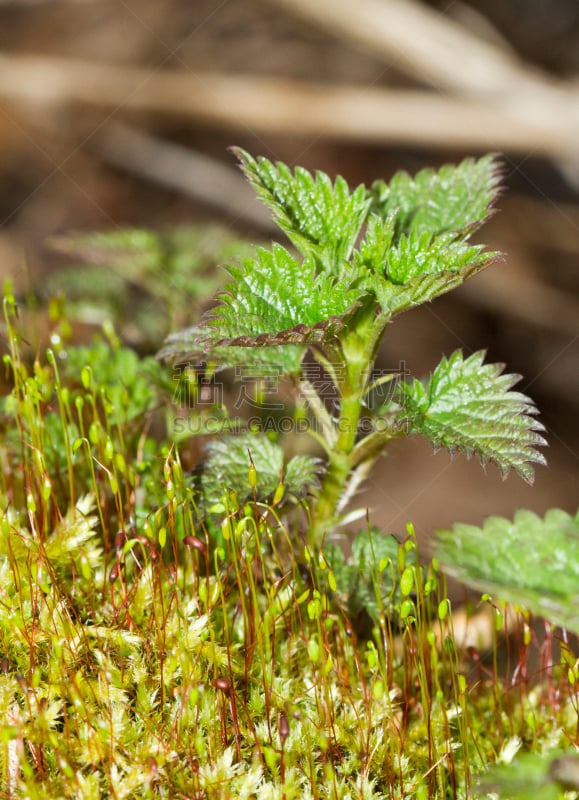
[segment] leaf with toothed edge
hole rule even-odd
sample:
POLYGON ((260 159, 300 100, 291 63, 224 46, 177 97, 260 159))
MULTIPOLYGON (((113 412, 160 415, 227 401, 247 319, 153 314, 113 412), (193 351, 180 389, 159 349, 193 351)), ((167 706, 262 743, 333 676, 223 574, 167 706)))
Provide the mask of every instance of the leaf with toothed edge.
POLYGON ((456 274, 467 268, 486 263, 490 255, 483 252, 483 245, 469 245, 461 240, 456 241, 455 234, 441 234, 435 237, 428 233, 413 234, 409 236, 403 235, 398 244, 389 251, 387 259, 386 272, 388 280, 398 286, 410 286, 417 278, 444 273, 456 274))
POLYGON ((452 453, 460 449, 469 457, 474 453, 478 454, 484 466, 489 460, 495 462, 505 477, 512 467, 530 484, 534 478, 532 463, 545 464, 545 458, 534 448, 547 445, 540 433, 545 428, 534 416, 537 412, 533 402, 522 393, 510 391, 520 376, 503 374, 504 364, 483 364, 484 352, 478 352, 465 359, 459 350, 449 358, 444 358, 428 379, 410 384, 402 382, 397 388, 397 400, 403 407, 397 419, 398 425, 406 425, 410 434, 421 433, 436 447, 443 446, 452 453))
POLYGON ((491 155, 478 160, 466 159, 457 166, 445 165, 435 172, 429 169, 419 172, 413 179, 405 172, 397 173, 388 184, 378 180, 372 187, 374 199, 365 240, 353 258, 358 269, 366 268, 366 287, 376 295, 384 313, 392 316, 414 306, 427 302, 456 287, 470 277, 499 259, 502 254, 495 252, 484 253, 482 246, 468 244, 469 237, 492 214, 492 206, 498 196, 501 171, 496 157, 491 155))
POLYGON ((265 205, 273 211, 275 220, 297 249, 305 256, 310 255, 326 269, 336 273, 350 257, 354 244, 367 215, 371 200, 364 186, 360 185, 352 191, 342 177, 338 176, 333 183, 326 173, 318 172, 313 176, 304 168, 298 167, 293 171, 280 161, 275 164, 262 157, 255 159, 243 150, 234 147, 233 151, 240 161, 243 171, 265 205))
POLYGON ((213 374, 229 368, 239 366, 248 366, 254 368, 275 369, 280 376, 300 373, 301 364, 307 348, 302 345, 288 345, 284 347, 238 347, 222 346, 214 347, 205 352, 199 344, 199 340, 205 338, 207 331, 197 325, 172 334, 168 337, 162 350, 158 353, 157 358, 177 364, 191 363, 208 365, 213 374))
POLYGON ((433 235, 452 232, 470 235, 486 221, 492 212, 492 206, 500 194, 501 165, 495 155, 489 155, 477 160, 468 157, 458 165, 444 165, 437 171, 425 168, 413 178, 405 172, 396 173, 388 184, 380 180, 375 182, 372 187, 373 200, 372 211, 385 218, 397 211, 394 240, 398 241, 403 234, 410 236, 426 233, 433 235))
POLYGON ((391 233, 386 230, 392 225, 389 217, 384 226, 386 232, 381 232, 379 226, 374 222, 367 238, 356 255, 356 266, 361 275, 360 284, 374 294, 384 313, 393 316, 409 308, 432 300, 458 286, 468 278, 500 259, 500 252, 484 252, 482 245, 471 245, 453 234, 447 233, 433 237, 427 233, 403 235, 397 245, 391 245, 391 233), (381 269, 373 258, 385 260, 381 269))
POLYGON ((255 466, 257 474, 256 492, 259 501, 268 501, 282 479, 286 496, 302 496, 311 488, 319 485, 320 463, 319 459, 301 455, 295 456, 284 465, 283 449, 264 434, 248 432, 239 435, 211 441, 206 447, 207 459, 204 464, 200 482, 202 497, 199 505, 203 511, 213 504, 219 502, 224 492, 230 489, 235 490, 241 503, 254 496, 248 480, 248 472, 251 462, 255 466))
POLYGON ((543 518, 528 510, 517 510, 513 520, 495 516, 487 518, 481 527, 459 523, 450 530, 437 530, 436 555, 447 572, 462 582, 471 585, 500 599, 512 602, 551 622, 579 633, 579 513, 573 516, 559 509, 550 509, 543 518))
POLYGON ((317 273, 314 259, 307 256, 301 264, 280 245, 274 244, 271 251, 259 248, 256 259, 245 259, 242 267, 229 265, 228 270, 233 280, 219 296, 220 304, 206 315, 202 324, 203 333, 197 343, 208 351, 218 346, 227 345, 246 347, 267 347, 290 344, 319 344, 337 336, 368 293, 363 289, 357 287, 355 277, 337 278, 325 272, 317 273))

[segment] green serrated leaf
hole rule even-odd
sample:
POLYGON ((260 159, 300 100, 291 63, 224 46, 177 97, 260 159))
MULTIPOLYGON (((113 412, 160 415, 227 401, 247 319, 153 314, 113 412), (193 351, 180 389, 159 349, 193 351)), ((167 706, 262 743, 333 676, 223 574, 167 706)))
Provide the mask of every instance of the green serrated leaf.
POLYGON ((398 387, 399 401, 403 407, 398 419, 399 424, 408 426, 408 433, 421 433, 432 442, 435 447, 444 446, 452 453, 459 448, 469 457, 476 452, 484 464, 491 460, 497 464, 505 477, 512 467, 528 482, 532 482, 534 477, 533 463, 545 464, 545 458, 534 448, 547 444, 540 433, 544 428, 533 416, 536 412, 533 402, 522 393, 509 391, 519 376, 501 374, 505 365, 483 364, 484 353, 477 352, 465 360, 459 350, 449 358, 444 358, 428 380, 411 384, 401 383, 398 387))
POLYGON ((482 254, 479 261, 465 265, 458 273, 447 270, 432 274, 428 273, 411 279, 407 285, 396 285, 386 281, 377 287, 376 296, 384 311, 392 316, 413 307, 429 302, 459 286, 467 279, 496 261, 498 257, 497 253, 482 254))
POLYGON ((396 221, 396 241, 404 234, 408 236, 426 233, 436 235, 447 232, 471 233, 488 218, 491 207, 499 192, 500 170, 495 155, 490 155, 477 160, 467 158, 458 165, 445 165, 437 171, 430 169, 422 170, 413 178, 405 172, 398 172, 387 185, 384 181, 375 181, 372 190, 374 200, 372 209, 384 218, 398 210, 396 221))
POLYGON ((239 158, 244 172, 262 200, 273 212, 276 221, 299 251, 305 256, 312 256, 329 271, 341 271, 342 264, 349 258, 361 227, 365 220, 371 201, 363 184, 351 192, 346 181, 339 175, 334 182, 323 172, 316 172, 315 177, 302 167, 298 167, 293 171, 281 162, 273 163, 264 158, 254 159, 242 149, 233 150, 239 158))
MULTIPOLYGON (((501 254, 495 252, 483 253, 479 247, 470 247, 459 242, 455 242, 440 251, 435 244, 430 252, 426 254, 428 260, 424 262, 425 271, 418 274, 411 274, 416 272, 416 267, 397 252, 393 252, 393 262, 396 263, 397 278, 406 272, 411 276, 406 284, 397 284, 387 280, 377 287, 377 297, 384 311, 392 316, 410 308, 428 302, 460 285, 467 279, 496 261, 501 254)), ((422 256, 418 252, 418 261, 422 256)))
POLYGON ((478 265, 487 262, 489 255, 482 253, 483 245, 471 246, 461 241, 455 241, 452 234, 443 234, 434 238, 428 232, 420 233, 413 232, 408 236, 403 234, 398 244, 388 252, 386 272, 387 277, 393 284, 406 286, 414 279, 424 276, 441 274, 445 272, 456 273, 471 265, 478 265))
POLYGON ((491 792, 500 798, 508 798, 508 800, 558 800, 563 796, 562 791, 579 788, 576 781, 570 785, 558 776, 561 769, 573 769, 575 779, 579 764, 579 760, 572 750, 556 750, 545 755, 537 753, 521 753, 511 763, 493 765, 473 789, 475 797, 488 797, 491 792))
POLYGON ((285 491, 301 497, 306 490, 319 486, 320 462, 318 459, 303 455, 296 455, 290 459, 285 468, 283 478, 283 483, 285 491))
POLYGON ((275 367, 278 376, 298 373, 307 347, 300 345, 288 345, 284 347, 238 347, 220 346, 211 348, 208 352, 204 352, 197 342, 206 335, 206 331, 197 325, 170 335, 156 358, 176 363, 193 362, 198 363, 203 362, 210 365, 213 373, 235 366, 248 365, 254 369, 253 375, 262 366, 266 371, 275 367))
POLYGON ((378 274, 383 277, 389 254, 393 242, 396 220, 396 213, 392 212, 385 220, 377 214, 372 214, 368 221, 365 238, 362 242, 359 250, 354 253, 353 263, 361 272, 365 269, 378 274))
POLYGON ((483 246, 470 244, 456 239, 454 234, 443 234, 433 239, 425 233, 421 235, 413 234, 409 237, 403 235, 398 244, 389 248, 386 256, 378 244, 373 251, 375 260, 371 261, 370 246, 364 243, 366 258, 358 256, 356 266, 359 276, 359 286, 365 288, 375 296, 383 312, 391 316, 413 307, 432 300, 458 286, 468 278, 495 262, 501 255, 496 252, 483 252, 483 246))
POLYGON ((233 280, 219 297, 222 302, 205 317, 204 336, 200 336, 200 344, 209 350, 225 344, 245 347, 321 343, 335 337, 345 326, 347 317, 358 307, 366 293, 363 289, 357 288, 351 278, 336 278, 325 272, 317 274, 313 258, 307 256, 301 264, 280 245, 274 244, 272 250, 258 249, 258 260, 246 259, 242 267, 232 266, 228 268, 233 280))
POLYGON ((469 200, 469 193, 479 189, 488 165, 484 159, 480 162, 467 161, 457 167, 444 168, 438 173, 427 171, 418 175, 415 182, 405 173, 394 177, 391 194, 387 185, 382 184, 384 220, 379 214, 372 214, 369 219, 366 237, 355 254, 353 264, 359 275, 359 283, 376 297, 384 313, 392 316, 413 306, 429 301, 461 284, 466 279, 496 261, 501 255, 496 252, 485 253, 482 245, 470 245, 467 241, 472 230, 488 216, 488 206, 496 193, 496 174, 486 175, 492 186, 469 200), (461 189, 465 205, 460 209, 464 216, 451 213, 461 189), (420 205, 422 201, 420 191, 427 192, 424 208, 420 205), (435 197, 429 201, 428 186, 435 197), (468 167, 474 170, 474 176, 469 175, 468 167))
POLYGON ((529 511, 521 510, 515 514, 513 521, 499 517, 488 517, 481 528, 464 524, 456 524, 452 530, 438 530, 437 556, 445 570, 462 581, 500 598, 520 605, 554 623, 579 633, 579 513, 573 517, 559 509, 552 509, 542 518, 529 511))
POLYGON ((264 434, 245 433, 222 440, 215 440, 206 445, 207 456, 200 482, 203 498, 203 505, 207 507, 220 501, 224 491, 231 489, 236 492, 241 503, 254 495, 248 479, 248 471, 253 460, 257 478, 256 489, 258 500, 265 501, 273 495, 283 474, 283 483, 286 495, 300 496, 310 487, 318 484, 320 468, 319 459, 303 456, 296 456, 289 461, 284 470, 284 456, 282 448, 273 442, 264 434))

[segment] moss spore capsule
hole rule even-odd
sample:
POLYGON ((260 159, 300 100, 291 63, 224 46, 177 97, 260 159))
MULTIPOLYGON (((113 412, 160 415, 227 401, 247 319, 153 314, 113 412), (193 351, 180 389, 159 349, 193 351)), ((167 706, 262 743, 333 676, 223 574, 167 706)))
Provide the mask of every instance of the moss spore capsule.
POLYGON ((311 638, 308 643, 308 651, 310 658, 313 663, 317 663, 320 659, 321 653, 319 644, 316 638, 311 638))
POLYGON ((253 489, 257 486, 257 470, 252 462, 248 471, 248 479, 250 487, 253 489))
POLYGON ((283 747, 288 736, 290 731, 289 723, 287 717, 282 713, 279 717, 279 730, 280 740, 283 747))
POLYGON ((198 538, 194 536, 189 535, 184 537, 183 543, 186 547, 190 547, 194 549, 203 554, 207 553, 206 552, 206 545, 198 538))
POLYGON ((232 689, 231 684, 226 678, 220 677, 211 682, 213 686, 225 695, 228 696, 231 694, 232 689))
POLYGON ((84 388, 87 392, 91 386, 92 372, 90 366, 84 366, 81 371, 81 381, 84 388))
POLYGON ((330 588, 333 592, 337 592, 337 584, 335 576, 333 571, 329 569, 328 576, 328 584, 330 588))
POLYGON ((412 566, 409 566, 404 569, 400 581, 400 589, 403 596, 408 596, 412 591, 414 584, 414 570, 412 566))
POLYGON ((438 616, 441 621, 445 620, 449 612, 450 608, 450 601, 446 598, 439 602, 438 609, 438 616))
POLYGON ((280 482, 277 487, 274 494, 273 501, 273 505, 275 506, 279 504, 283 498, 284 494, 284 485, 280 482))
POLYGON ((407 619, 413 612, 414 608, 412 601, 406 598, 402 603, 400 609, 400 618, 403 620, 407 619))
POLYGON ((382 680, 376 680, 372 688, 373 694, 375 700, 379 701, 383 698, 384 694, 384 685, 382 680))

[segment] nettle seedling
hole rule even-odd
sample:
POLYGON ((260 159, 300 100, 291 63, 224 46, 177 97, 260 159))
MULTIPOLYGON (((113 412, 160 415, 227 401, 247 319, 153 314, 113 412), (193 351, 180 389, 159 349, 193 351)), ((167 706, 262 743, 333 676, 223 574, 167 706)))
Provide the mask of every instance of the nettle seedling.
MULTIPOLYGON (((374 365, 380 344, 390 322, 399 314, 445 294, 501 257, 469 239, 488 218, 499 191, 500 170, 494 155, 420 172, 413 178, 401 171, 388 183, 378 180, 369 188, 361 185, 352 190, 342 176, 333 181, 321 171, 314 174, 235 150, 245 174, 296 250, 292 252, 275 242, 270 249, 258 248, 256 258, 244 258, 241 264, 226 266, 232 280, 218 296, 219 303, 207 313, 200 325, 171 336, 161 355, 178 360, 200 356, 223 367, 243 363, 274 368, 295 380, 316 421, 310 430, 326 451, 327 465, 311 506, 310 544, 318 548, 326 534, 353 517, 345 512, 349 502, 388 443, 403 435, 422 434, 436 447, 478 455, 483 465, 492 460, 505 476, 513 468, 527 481, 533 481, 533 463, 546 463, 536 448, 545 444, 532 400, 511 389, 520 376, 503 374, 503 365, 485 364, 482 351, 465 357, 459 350, 442 360, 427 379, 406 381, 394 372, 376 379, 374 365), (307 350, 333 383, 336 398, 331 408, 304 366, 307 350), (370 401, 388 382, 391 389, 379 405, 370 401)), ((300 471, 288 464, 296 491, 317 472, 304 461, 300 471)), ((259 474, 258 461, 271 467, 271 458, 260 458, 260 442, 269 442, 264 434, 247 438, 259 474)), ((232 437, 229 444, 220 444, 219 462, 226 465, 228 447, 239 468, 239 441, 232 437)))

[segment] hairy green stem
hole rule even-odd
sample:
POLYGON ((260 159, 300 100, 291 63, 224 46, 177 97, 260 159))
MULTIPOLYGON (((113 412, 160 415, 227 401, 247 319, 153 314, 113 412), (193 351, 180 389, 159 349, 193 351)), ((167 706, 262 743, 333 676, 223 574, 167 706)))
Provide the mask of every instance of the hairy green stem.
MULTIPOLYGON (((329 452, 329 461, 315 509, 312 539, 314 545, 319 545, 325 535, 335 524, 339 503, 353 468, 356 464, 352 457, 357 444, 358 429, 363 407, 363 402, 377 351, 388 321, 385 315, 376 315, 376 306, 372 305, 361 310, 352 327, 341 342, 341 346, 330 358, 335 373, 342 377, 335 382, 340 402, 339 419, 334 423, 333 444, 329 452)), ((371 448, 367 457, 374 461, 381 449, 371 448)))
POLYGON ((342 406, 337 425, 339 431, 336 445, 330 456, 315 511, 314 534, 314 543, 318 545, 328 528, 332 526, 339 500, 351 470, 350 455, 354 447, 357 429, 361 411, 361 404, 360 399, 354 396, 342 398, 342 406))

